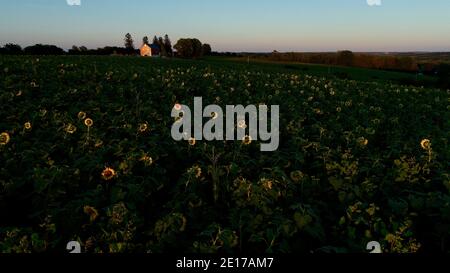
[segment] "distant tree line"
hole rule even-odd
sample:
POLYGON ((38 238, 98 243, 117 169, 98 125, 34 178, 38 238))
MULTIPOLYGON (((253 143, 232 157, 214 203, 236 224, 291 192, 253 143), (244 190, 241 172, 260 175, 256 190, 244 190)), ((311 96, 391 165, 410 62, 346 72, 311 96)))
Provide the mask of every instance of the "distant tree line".
POLYGON ((413 72, 418 72, 418 63, 414 58, 408 57, 403 57, 388 55, 390 56, 385 56, 373 54, 354 53, 351 51, 345 50, 334 53, 280 53, 275 51, 270 54, 263 54, 256 57, 259 58, 273 61, 288 62, 311 63, 316 64, 348 66, 365 68, 389 70, 393 70, 413 72))
MULTIPOLYGON (((135 42, 131 34, 127 33, 124 38, 124 47, 118 47, 108 46, 96 49, 89 49, 84 46, 74 46, 66 52, 63 49, 53 45, 48 45, 38 44, 24 48, 19 45, 10 43, 0 47, 0 55, 137 55, 140 53, 139 48, 135 48, 135 42)), ((165 57, 198 58, 204 56, 212 55, 212 50, 210 44, 203 44, 197 39, 180 39, 173 47, 171 40, 167 34, 163 37, 154 36, 151 45, 148 36, 143 37, 142 43, 151 46, 156 46, 159 50, 160 56, 165 57)))
POLYGON ((6 45, 0 48, 0 54, 7 55, 61 55, 65 54, 64 50, 58 47, 53 45, 49 45, 37 44, 33 46, 29 46, 24 48, 23 50, 20 45, 14 44, 6 44, 6 45))

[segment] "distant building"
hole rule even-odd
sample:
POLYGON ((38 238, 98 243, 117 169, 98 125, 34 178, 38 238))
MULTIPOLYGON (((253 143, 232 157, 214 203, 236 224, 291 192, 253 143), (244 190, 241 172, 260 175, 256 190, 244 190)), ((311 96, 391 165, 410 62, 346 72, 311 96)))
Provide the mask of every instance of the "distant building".
POLYGON ((140 49, 140 55, 144 57, 159 57, 160 55, 160 48, 158 45, 154 44, 149 45, 144 43, 140 49))

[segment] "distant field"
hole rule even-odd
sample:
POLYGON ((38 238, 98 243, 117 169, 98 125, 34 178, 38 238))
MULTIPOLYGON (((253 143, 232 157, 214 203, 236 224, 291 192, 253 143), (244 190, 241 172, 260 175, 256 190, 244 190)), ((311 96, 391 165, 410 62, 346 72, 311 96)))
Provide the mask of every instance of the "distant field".
POLYGON ((414 81, 414 75, 361 69, 295 64, 266 64, 213 58, 198 61, 128 57, 1 57, 0 62, 0 252, 66 252, 66 242, 74 240, 82 243, 83 252, 108 253, 221 253, 225 254, 304 253, 365 253, 368 241, 379 241, 385 253, 450 252, 450 93, 444 90, 396 84, 405 78, 414 81), (194 96, 201 96, 205 105, 280 105, 280 149, 271 153, 260 153, 260 141, 235 142, 173 141, 170 132, 174 119, 170 114, 176 102, 192 106, 194 96))
MULTIPOLYGON (((338 66, 315 64, 307 64, 287 62, 282 62, 268 61, 250 58, 250 67, 260 67, 263 69, 267 69, 296 73, 300 73, 323 77, 331 77, 343 79, 363 81, 393 82, 399 84, 407 84, 419 86, 434 86, 438 80, 435 77, 420 75, 412 73, 389 71, 370 69, 338 66)), ((236 57, 232 58, 222 57, 211 57, 207 60, 214 63, 233 62, 243 63, 247 64, 248 60, 246 57, 236 57)))

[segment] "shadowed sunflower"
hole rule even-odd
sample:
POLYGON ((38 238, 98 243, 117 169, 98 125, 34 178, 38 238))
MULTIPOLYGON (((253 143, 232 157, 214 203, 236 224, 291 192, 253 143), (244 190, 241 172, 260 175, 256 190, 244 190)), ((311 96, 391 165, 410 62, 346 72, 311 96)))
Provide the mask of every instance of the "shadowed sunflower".
POLYGON ((107 181, 108 181, 116 177, 116 175, 117 175, 115 170, 111 168, 105 168, 102 173, 102 178, 107 181))
POLYGON ((77 129, 74 125, 70 124, 66 126, 65 131, 70 134, 74 134, 75 133, 77 129))
POLYGON ((5 145, 9 143, 10 141, 10 137, 8 133, 4 132, 0 134, 0 145, 5 145))
POLYGON ((360 146, 363 147, 367 146, 369 141, 365 138, 363 137, 359 137, 357 141, 360 146))
POLYGON ((98 211, 93 207, 89 206, 84 206, 83 211, 84 209, 84 213, 88 215, 90 217, 90 221, 93 222, 94 222, 99 215, 98 211))
POLYGON ((148 125, 147 123, 143 123, 139 125, 139 132, 143 133, 147 131, 148 131, 148 125))
POLYGON ((292 173, 291 171, 290 178, 295 182, 299 182, 304 178, 304 174, 300 171, 293 171, 292 173))
POLYGON ((84 112, 82 111, 78 113, 78 117, 80 120, 84 120, 86 118, 87 114, 84 112))

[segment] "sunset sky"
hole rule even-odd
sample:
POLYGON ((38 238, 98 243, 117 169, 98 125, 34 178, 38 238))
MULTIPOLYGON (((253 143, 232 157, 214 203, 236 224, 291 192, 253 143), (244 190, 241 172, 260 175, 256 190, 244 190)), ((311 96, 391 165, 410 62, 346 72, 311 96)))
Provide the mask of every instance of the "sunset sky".
POLYGON ((69 6, 65 0, 0 0, 0 44, 11 42, 25 46, 39 43, 54 44, 66 49, 74 45, 83 45, 92 48, 114 45, 121 46, 124 34, 130 32, 136 41, 135 45, 140 47, 143 35, 151 36, 168 34, 174 42, 180 37, 195 37, 212 45, 215 51, 245 51, 262 52, 275 50, 282 51, 334 51, 344 49, 356 51, 450 51, 450 0, 382 0, 382 6, 369 6, 365 0, 229 0, 225 1, 215 0, 82 0, 81 6, 69 6))

